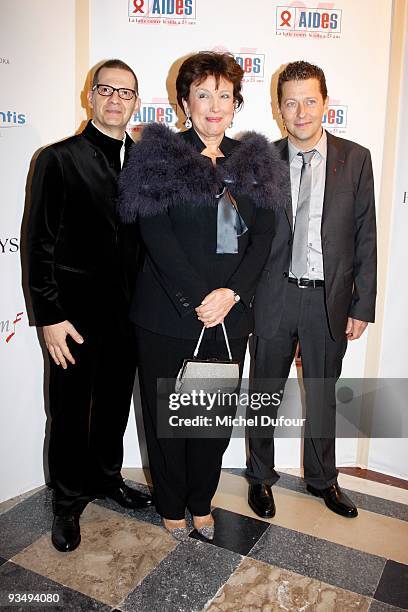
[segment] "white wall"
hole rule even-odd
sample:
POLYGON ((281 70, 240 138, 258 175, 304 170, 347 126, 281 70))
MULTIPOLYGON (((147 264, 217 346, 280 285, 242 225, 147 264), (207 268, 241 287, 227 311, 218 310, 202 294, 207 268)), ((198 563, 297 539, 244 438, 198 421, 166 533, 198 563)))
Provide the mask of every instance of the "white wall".
MULTIPOLYGON (((390 198, 391 216, 390 246, 388 256, 384 314, 379 369, 379 378, 408 378, 408 289, 405 280, 408 263, 407 237, 408 219, 408 161, 407 148, 408 126, 408 39, 406 35, 404 49, 399 107, 398 135, 397 150, 393 191, 390 198)), ((408 479, 408 444, 406 439, 375 439, 370 442, 368 468, 408 479)), ((405 32, 408 33, 408 10, 405 10, 405 32)))
POLYGON ((1 170, 0 241, 7 246, 0 249, 0 275, 1 281, 0 324, 1 417, 0 440, 0 501, 32 488, 43 482, 42 454, 45 420, 43 405, 43 361, 35 328, 28 328, 27 312, 21 285, 20 250, 10 249, 10 239, 19 237, 25 202, 25 188, 31 157, 40 147, 74 133, 75 92, 74 87, 75 66, 74 59, 75 32, 74 25, 74 0, 59 2, 44 0, 22 4, 11 1, 2 2, 0 27, 1 53, 5 55, 0 60, 0 113, 10 112, 25 116, 15 125, 0 114, 0 166, 1 170), (17 322, 14 336, 6 343, 6 338, 13 332, 16 313, 22 313, 21 321, 17 322))

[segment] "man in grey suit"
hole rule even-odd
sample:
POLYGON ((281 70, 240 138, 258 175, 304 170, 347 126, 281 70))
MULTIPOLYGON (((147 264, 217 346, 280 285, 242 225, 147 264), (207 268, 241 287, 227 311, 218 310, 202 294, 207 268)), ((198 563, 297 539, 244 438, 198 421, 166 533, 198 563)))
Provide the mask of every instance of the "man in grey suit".
MULTIPOLYGON (((275 143, 282 157, 288 162, 291 182, 292 206, 276 215, 275 233, 269 258, 262 274, 255 297, 255 329, 252 341, 254 384, 263 384, 267 378, 268 391, 279 391, 286 382, 298 342, 300 346, 306 395, 307 415, 304 444, 304 476, 308 492, 321 498, 332 511, 347 517, 357 517, 357 508, 338 486, 335 458, 335 382, 339 377, 347 343, 360 337, 369 323, 374 321, 376 291, 376 230, 373 176, 370 152, 356 143, 333 136, 322 129, 322 120, 328 104, 325 76, 321 69, 304 61, 289 63, 279 76, 277 93, 280 112, 289 137, 275 143)), ((248 502, 252 509, 263 518, 275 516, 275 506, 271 487, 279 478, 274 468, 274 431, 272 427, 258 437, 250 430, 247 475, 250 484, 248 502)))

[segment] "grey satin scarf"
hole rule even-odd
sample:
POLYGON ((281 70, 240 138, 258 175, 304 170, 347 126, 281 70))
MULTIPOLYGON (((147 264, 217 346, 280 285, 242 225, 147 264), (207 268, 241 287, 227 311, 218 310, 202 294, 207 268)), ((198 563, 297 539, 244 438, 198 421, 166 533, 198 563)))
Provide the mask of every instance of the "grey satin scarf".
POLYGON ((238 253, 238 237, 244 234, 248 229, 243 219, 238 211, 237 205, 228 188, 224 187, 221 193, 217 196, 218 202, 217 231, 217 254, 234 254, 238 253))

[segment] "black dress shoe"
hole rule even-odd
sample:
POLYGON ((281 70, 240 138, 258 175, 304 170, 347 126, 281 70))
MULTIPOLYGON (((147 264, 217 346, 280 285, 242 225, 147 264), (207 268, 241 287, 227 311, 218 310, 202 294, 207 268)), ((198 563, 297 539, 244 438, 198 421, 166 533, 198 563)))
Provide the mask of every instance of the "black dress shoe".
POLYGON ((248 494, 248 503, 252 510, 259 516, 263 518, 271 518, 275 516, 276 510, 273 496, 271 486, 267 484, 250 484, 248 494))
POLYGON ((67 552, 75 550, 79 545, 81 541, 81 536, 80 532, 79 519, 79 515, 55 515, 54 518, 52 528, 52 534, 51 539, 54 546, 59 552, 67 552))
POLYGON ((337 482, 329 487, 321 490, 315 488, 307 483, 307 491, 316 496, 322 497, 327 507, 334 512, 345 517, 352 518, 358 516, 357 508, 347 495, 343 493, 337 482))
POLYGON ((106 493, 105 497, 115 501, 124 508, 135 509, 148 507, 153 505, 152 497, 130 487, 124 483, 122 483, 116 488, 106 493))

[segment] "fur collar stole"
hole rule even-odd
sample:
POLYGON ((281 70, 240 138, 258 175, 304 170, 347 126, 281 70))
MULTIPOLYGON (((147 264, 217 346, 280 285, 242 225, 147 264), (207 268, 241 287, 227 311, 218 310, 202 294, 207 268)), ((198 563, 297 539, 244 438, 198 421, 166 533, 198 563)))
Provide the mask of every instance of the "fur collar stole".
POLYGON ((215 166, 193 146, 163 124, 149 124, 143 131, 140 141, 132 146, 128 161, 121 173, 119 181, 119 211, 122 221, 129 223, 135 221, 138 215, 150 216, 165 212, 169 208, 186 205, 191 206, 215 206, 217 202, 215 197, 225 184, 234 195, 242 194, 251 198, 255 206, 267 209, 284 208, 290 196, 289 187, 289 173, 287 164, 281 160, 276 148, 263 136, 254 132, 245 133, 224 162, 215 166))

